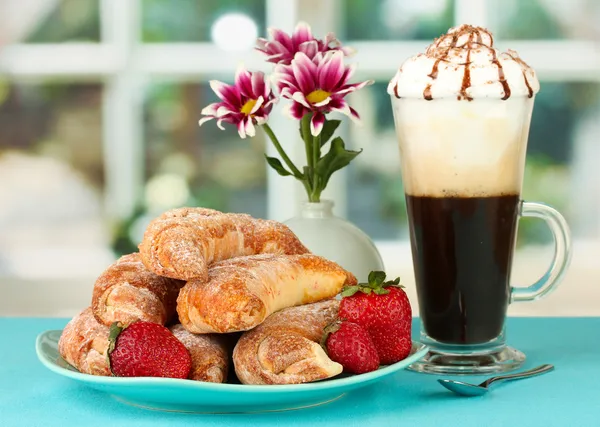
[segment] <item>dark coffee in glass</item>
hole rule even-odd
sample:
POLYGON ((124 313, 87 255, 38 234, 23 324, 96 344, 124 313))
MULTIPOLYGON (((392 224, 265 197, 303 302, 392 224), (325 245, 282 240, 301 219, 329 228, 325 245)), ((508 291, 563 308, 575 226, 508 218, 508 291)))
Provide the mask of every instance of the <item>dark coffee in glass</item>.
POLYGON ((430 337, 442 343, 465 344, 480 344, 494 340, 501 334, 510 297, 510 277, 519 201, 519 195, 504 195, 485 197, 425 197, 406 195, 407 207, 410 219, 410 230, 415 278, 419 286, 419 303, 423 324, 430 337))
POLYGON ((519 367, 525 359, 523 353, 505 345, 505 323, 509 302, 537 299, 558 283, 567 266, 570 256, 568 227, 559 213, 546 205, 524 202, 520 198, 528 134, 534 97, 522 96, 505 99, 475 99, 471 100, 407 98, 393 96, 392 101, 400 150, 402 175, 407 206, 412 254, 421 323, 421 341, 430 347, 428 355, 410 368, 419 371, 441 373, 487 373, 510 370, 519 367), (522 216, 532 216, 545 219, 556 238, 556 256, 546 275, 530 288, 512 288, 510 282, 518 219, 522 216))

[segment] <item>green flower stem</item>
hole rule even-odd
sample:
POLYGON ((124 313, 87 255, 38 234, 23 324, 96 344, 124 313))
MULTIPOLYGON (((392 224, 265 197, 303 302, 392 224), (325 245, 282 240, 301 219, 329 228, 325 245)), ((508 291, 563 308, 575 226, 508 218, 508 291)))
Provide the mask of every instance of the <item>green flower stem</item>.
POLYGON ((301 179, 303 176, 299 169, 297 168, 286 153, 279 142, 273 131, 267 123, 262 125, 264 129, 277 151, 291 171, 296 178, 301 179))
POLYGON ((301 120, 301 132, 303 137, 305 148, 307 163, 307 173, 308 183, 307 194, 309 201, 314 202, 313 195, 314 190, 316 186, 315 177, 315 165, 313 161, 312 150, 313 138, 311 134, 310 126, 312 114, 305 114, 301 120))
POLYGON ((309 195, 310 193, 310 188, 307 181, 307 177, 302 174, 292 161, 284 150, 273 131, 267 123, 262 125, 262 126, 268 136, 279 154, 286 164, 291 171, 294 177, 300 181, 301 181, 306 190, 309 195))
POLYGON ((320 158, 321 136, 319 135, 312 138, 313 174, 313 189, 312 194, 311 201, 316 202, 320 202, 320 196, 321 190, 320 186, 319 177, 317 173, 317 165, 320 158))
POLYGON ((301 125, 302 133, 305 144, 305 148, 308 166, 311 171, 311 176, 313 167, 312 163, 311 150, 311 146, 312 138, 310 128, 310 123, 312 115, 307 113, 301 120, 301 125))

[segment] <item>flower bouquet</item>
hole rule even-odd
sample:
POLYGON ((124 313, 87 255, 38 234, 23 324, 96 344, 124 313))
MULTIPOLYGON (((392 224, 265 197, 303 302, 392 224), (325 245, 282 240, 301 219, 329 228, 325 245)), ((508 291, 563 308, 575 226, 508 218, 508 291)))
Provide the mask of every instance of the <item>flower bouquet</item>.
POLYGON ((344 100, 347 95, 373 83, 369 81, 358 83, 348 83, 356 68, 355 64, 345 65, 345 58, 352 53, 351 49, 341 45, 333 33, 327 34, 324 40, 313 37, 310 27, 304 23, 299 23, 291 36, 278 29, 270 29, 270 39, 258 38, 256 49, 265 55, 266 61, 274 64, 270 77, 259 71, 249 71, 241 67, 237 71, 234 84, 230 85, 217 81, 211 81, 210 86, 221 100, 204 107, 199 125, 216 118, 218 128, 224 129, 222 122, 236 125, 240 138, 253 137, 256 133, 256 126, 262 127, 279 154, 280 158, 265 156, 269 165, 282 176, 292 176, 302 182, 310 202, 320 202, 321 193, 326 187, 333 173, 348 165, 361 151, 347 150, 341 137, 334 135, 342 120, 328 118, 329 114, 337 112, 358 121, 360 115, 344 100), (306 165, 299 169, 288 156, 268 122, 273 106, 282 98, 290 101, 284 109, 292 119, 299 121, 299 134, 305 145, 306 165))

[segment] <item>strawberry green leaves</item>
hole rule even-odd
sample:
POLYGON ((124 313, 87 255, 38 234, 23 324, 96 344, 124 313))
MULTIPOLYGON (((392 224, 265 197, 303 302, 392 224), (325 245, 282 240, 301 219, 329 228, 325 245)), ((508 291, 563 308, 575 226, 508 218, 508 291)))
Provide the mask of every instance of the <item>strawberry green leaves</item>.
POLYGON ((400 284, 400 277, 390 281, 385 282, 386 273, 382 271, 372 271, 368 277, 368 283, 360 283, 357 285, 347 286, 342 289, 341 296, 344 297, 349 297, 355 294, 359 291, 367 295, 372 293, 378 295, 384 295, 389 293, 388 287, 402 287, 400 284))
POLYGON ((327 347, 326 345, 328 337, 333 333, 337 332, 340 328, 341 324, 341 320, 335 320, 324 328, 322 337, 320 343, 321 347, 326 351, 327 351, 327 347))
POLYGON ((124 328, 117 322, 115 322, 111 324, 109 331, 109 335, 108 340, 109 344, 107 353, 109 354, 114 350, 117 338, 123 330, 124 328))
POLYGON ((384 283, 386 277, 386 273, 382 271, 371 271, 368 277, 368 283, 374 285, 374 286, 378 286, 384 283))
POLYGON ((110 357, 111 353, 115 350, 116 342, 118 337, 125 328, 121 324, 117 322, 113 322, 110 327, 109 331, 108 342, 108 347, 106 355, 107 364, 112 374, 112 372, 110 357))

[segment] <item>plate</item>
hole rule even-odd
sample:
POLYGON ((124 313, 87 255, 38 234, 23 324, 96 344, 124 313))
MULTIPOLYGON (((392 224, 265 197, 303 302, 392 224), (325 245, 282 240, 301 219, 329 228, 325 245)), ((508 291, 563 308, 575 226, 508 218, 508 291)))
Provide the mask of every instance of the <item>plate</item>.
POLYGON ((306 408, 331 402, 338 399, 350 391, 376 383, 398 372, 424 357, 429 349, 425 346, 415 342, 408 358, 395 364, 382 367, 375 371, 366 374, 341 376, 313 383, 288 385, 260 385, 220 384, 168 378, 141 377, 133 378, 94 376, 80 373, 63 359, 58 352, 58 343, 62 330, 52 330, 41 333, 36 339, 36 350, 39 360, 51 371, 95 389, 108 393, 121 402, 148 409, 182 412, 211 413, 246 413, 276 411, 306 408))

